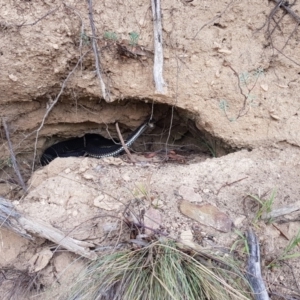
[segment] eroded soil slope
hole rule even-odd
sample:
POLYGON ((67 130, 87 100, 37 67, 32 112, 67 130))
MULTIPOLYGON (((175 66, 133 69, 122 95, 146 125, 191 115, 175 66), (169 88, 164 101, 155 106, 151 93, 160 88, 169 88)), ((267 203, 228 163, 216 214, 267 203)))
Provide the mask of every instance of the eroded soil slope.
MULTIPOLYGON (((21 171, 29 188, 26 194, 19 193, 17 180, 12 167, 8 143, 2 123, 0 129, 0 195, 9 198, 20 213, 49 223, 69 236, 92 243, 100 251, 111 244, 116 237, 119 242, 129 240, 125 232, 120 236, 120 219, 128 203, 137 213, 145 212, 152 205, 159 214, 159 230, 172 237, 203 245, 220 246, 227 251, 238 237, 233 230, 243 231, 253 223, 261 240, 264 278, 270 291, 286 294, 292 289, 299 294, 299 260, 291 260, 274 271, 266 266, 281 254, 300 228, 297 213, 285 215, 283 225, 277 220, 270 224, 257 220, 257 204, 249 194, 265 200, 277 191, 272 209, 296 205, 299 197, 300 93, 300 63, 298 19, 300 3, 284 4, 294 12, 294 17, 283 7, 276 6, 276 1, 161 1, 163 34, 165 94, 156 94, 153 79, 153 21, 150 2, 107 0, 93 3, 93 20, 96 30, 96 37, 91 32, 88 3, 82 1, 0 1, 0 115, 8 126, 11 140, 21 171), (139 163, 131 165, 125 158, 101 160, 86 158, 57 159, 43 169, 39 164, 40 153, 50 144, 69 137, 81 136, 88 132, 99 133, 107 137, 117 137, 114 122, 119 121, 123 133, 127 134, 144 121, 153 112, 158 125, 153 133, 140 141, 140 150, 149 152, 147 156, 137 156, 139 163), (184 199, 195 204, 211 204, 227 215, 234 226, 226 233, 201 224, 183 215, 178 208, 184 199), (93 37, 97 42, 103 79, 109 94, 106 102, 103 98, 96 73, 95 56, 92 47, 93 37), (204 143, 209 151, 202 155, 179 156, 175 145, 179 140, 181 145, 191 145, 199 150, 204 143), (175 161, 165 163, 160 151, 165 149, 166 144, 175 151, 171 155, 175 161), (137 55, 125 56, 119 50, 122 44, 137 55), (222 157, 210 159, 207 154, 225 154, 234 150, 241 150, 222 157), (218 150, 220 145, 227 149, 218 150)), ((8 300, 13 291, 16 299, 24 299, 23 288, 32 295, 39 294, 58 283, 76 276, 86 261, 48 241, 40 238, 29 241, 1 228, 0 265, 2 270, 1 289, 8 300)), ((62 291, 54 288, 52 299, 62 291)))

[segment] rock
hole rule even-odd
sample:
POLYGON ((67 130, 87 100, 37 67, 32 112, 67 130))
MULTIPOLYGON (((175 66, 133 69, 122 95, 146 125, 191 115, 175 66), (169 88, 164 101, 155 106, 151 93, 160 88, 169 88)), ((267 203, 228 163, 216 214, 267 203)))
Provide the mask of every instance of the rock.
POLYGON ((145 212, 144 219, 144 224, 146 228, 145 231, 145 233, 149 235, 153 235, 155 230, 159 229, 161 225, 162 219, 162 218, 161 214, 159 210, 154 208, 155 207, 151 207, 145 212))
POLYGON ((195 220, 204 225, 213 227, 218 230, 223 232, 227 232, 231 231, 232 223, 231 219, 224 213, 222 212, 216 207, 210 204, 206 204, 200 205, 191 203, 188 201, 183 200, 180 204, 180 211, 185 215, 190 218, 195 220))
POLYGON ((200 195, 194 191, 194 188, 187 186, 182 185, 182 186, 179 187, 178 194, 184 198, 182 199, 187 199, 192 202, 202 202, 202 200, 201 195, 200 195))

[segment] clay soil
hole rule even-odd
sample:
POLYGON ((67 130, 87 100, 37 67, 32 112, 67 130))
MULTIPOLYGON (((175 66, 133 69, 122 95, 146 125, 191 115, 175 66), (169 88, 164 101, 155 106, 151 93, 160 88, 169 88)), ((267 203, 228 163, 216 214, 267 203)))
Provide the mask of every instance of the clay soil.
MULTIPOLYGON (((276 7, 276 1, 165 1, 161 3, 163 31, 165 93, 156 94, 153 79, 153 21, 150 2, 110 0, 93 4, 93 15, 103 78, 110 96, 104 100, 95 70, 95 56, 92 50, 92 36, 87 3, 83 1, 0 1, 0 116, 2 121, 0 129, 0 196, 11 202, 20 214, 47 223, 74 239, 90 243, 89 251, 100 252, 128 242, 129 230, 121 221, 127 208, 146 222, 154 218, 156 222, 147 224, 162 234, 171 238, 231 255, 246 262, 247 258, 240 241, 235 249, 231 248, 249 226, 253 227, 260 241, 263 277, 272 299, 300 299, 300 258, 280 259, 286 248, 300 230, 299 212, 300 178, 300 98, 299 3, 286 4, 293 15, 283 7, 276 7), (156 128, 144 134, 133 146, 134 163, 125 155, 115 158, 97 159, 85 157, 75 158, 58 158, 45 167, 40 166, 39 158, 46 147, 58 141, 90 132, 116 138, 115 121, 119 123, 124 137, 141 124, 152 112, 156 121, 156 128), (183 201, 199 205, 210 204, 226 215, 231 225, 228 231, 218 230, 218 226, 207 226, 181 213, 180 206, 183 201), (261 207, 255 197, 264 203, 275 195, 270 211, 296 208, 269 221, 258 216, 261 207), (27 188, 26 192, 22 191, 13 167, 7 138, 3 122, 7 124, 16 158, 27 188), (120 52, 118 46, 125 43, 134 52, 132 43, 142 51, 139 55, 129 57, 120 52)), ((36 236, 32 241, 0 226, 0 293, 6 299, 58 299, 89 260, 58 246, 49 240, 36 236)), ((300 253, 299 243, 288 254, 300 253)))

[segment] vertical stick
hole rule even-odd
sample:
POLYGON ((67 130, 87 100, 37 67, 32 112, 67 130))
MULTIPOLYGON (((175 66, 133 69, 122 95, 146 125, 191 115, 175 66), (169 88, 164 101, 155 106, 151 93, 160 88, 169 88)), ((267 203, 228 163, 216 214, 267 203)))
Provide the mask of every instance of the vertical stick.
POLYGON ((116 123, 116 129, 121 143, 123 147, 125 152, 126 152, 128 156, 131 161, 131 162, 135 163, 136 162, 132 155, 131 154, 125 142, 124 141, 124 140, 120 131, 118 123, 116 123))
POLYGON ((166 92, 164 90, 165 84, 163 77, 163 51, 162 30, 161 17, 160 0, 151 0, 152 12, 153 17, 154 33, 154 63, 153 72, 155 85, 156 93, 163 94, 166 92))
POLYGON ((25 193, 27 189, 23 179, 20 172, 16 159, 11 142, 8 128, 5 118, 2 118, 2 121, 6 136, 10 153, 13 166, 15 172, 18 178, 19 183, 22 188, 25 193))
POLYGON ((96 72, 99 80, 102 93, 102 97, 108 102, 109 102, 109 95, 106 89, 106 87, 101 74, 100 61, 99 53, 95 37, 96 37, 96 32, 93 17, 93 11, 92 0, 88 0, 89 10, 89 14, 90 24, 92 32, 92 45, 95 58, 96 72))

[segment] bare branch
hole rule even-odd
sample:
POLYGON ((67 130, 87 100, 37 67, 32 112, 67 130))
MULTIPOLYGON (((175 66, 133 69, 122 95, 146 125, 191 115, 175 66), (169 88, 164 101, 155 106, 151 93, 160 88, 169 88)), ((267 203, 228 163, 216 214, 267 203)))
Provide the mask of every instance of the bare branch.
POLYGON ((19 183, 22 188, 25 193, 27 189, 24 181, 20 172, 16 158, 14 153, 12 144, 10 138, 10 136, 7 124, 5 118, 2 118, 2 121, 6 136, 10 153, 11 159, 13 166, 15 172, 18 178, 19 183))
POLYGON ((160 0, 151 0, 153 18, 154 28, 154 63, 153 72, 155 85, 156 93, 163 94, 165 94, 165 85, 166 87, 163 77, 163 51, 162 30, 161 17, 160 0))

